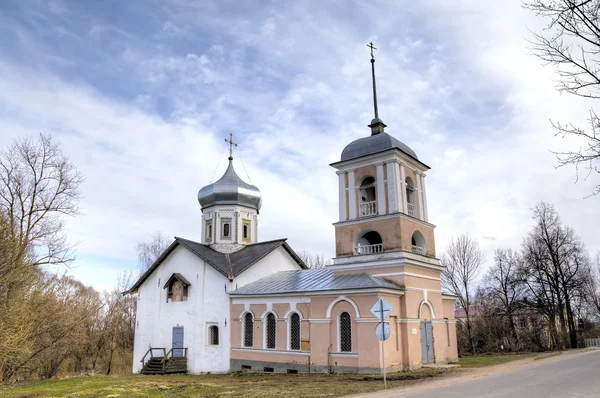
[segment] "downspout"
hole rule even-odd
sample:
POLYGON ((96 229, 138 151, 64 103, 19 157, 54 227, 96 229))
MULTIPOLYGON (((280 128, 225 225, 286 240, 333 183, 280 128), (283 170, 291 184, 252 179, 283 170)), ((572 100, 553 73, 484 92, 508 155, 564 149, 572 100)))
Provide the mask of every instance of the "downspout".
POLYGON ((330 346, 328 348, 328 374, 329 374, 333 373, 331 371, 330 356, 331 354, 330 350, 332 346, 332 344, 330 344, 330 346))

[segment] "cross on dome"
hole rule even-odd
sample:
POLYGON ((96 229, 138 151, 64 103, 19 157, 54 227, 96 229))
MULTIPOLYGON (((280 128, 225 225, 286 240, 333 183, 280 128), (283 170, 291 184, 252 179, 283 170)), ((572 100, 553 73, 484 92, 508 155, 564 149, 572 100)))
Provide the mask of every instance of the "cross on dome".
POLYGON ((233 149, 234 145, 236 148, 238 145, 237 143, 233 142, 232 135, 232 133, 230 133, 230 139, 225 139, 225 142, 229 144, 229 159, 230 161, 233 160, 232 151, 233 153, 233 149))

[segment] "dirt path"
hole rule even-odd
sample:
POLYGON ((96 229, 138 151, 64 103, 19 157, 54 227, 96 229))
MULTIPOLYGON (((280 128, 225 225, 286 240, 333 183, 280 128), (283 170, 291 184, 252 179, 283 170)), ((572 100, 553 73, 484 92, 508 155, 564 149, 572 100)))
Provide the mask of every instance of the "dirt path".
POLYGON ((386 390, 365 394, 361 394, 349 396, 354 398, 361 397, 386 398, 400 397, 411 394, 425 392, 440 388, 445 388, 471 381, 520 369, 533 367, 552 362, 560 361, 575 356, 585 355, 598 350, 596 349, 583 349, 563 352, 559 355, 553 355, 535 357, 514 361, 498 365, 472 369, 458 369, 449 371, 447 375, 439 378, 420 382, 412 386, 386 390))

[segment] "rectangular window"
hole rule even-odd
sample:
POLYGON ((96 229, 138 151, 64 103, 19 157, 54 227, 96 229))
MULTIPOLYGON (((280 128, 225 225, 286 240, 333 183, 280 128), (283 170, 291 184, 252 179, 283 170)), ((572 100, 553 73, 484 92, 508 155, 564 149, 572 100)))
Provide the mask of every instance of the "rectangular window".
POLYGON ((207 242, 211 242, 212 240, 212 220, 208 220, 206 221, 205 240, 207 242))
POLYGON ((224 240, 231 240, 232 231, 231 230, 231 225, 232 219, 230 218, 222 218, 221 221, 221 239, 224 240))
POLYGON ((244 219, 243 221, 242 219, 242 238, 244 242, 248 242, 248 244, 251 240, 251 225, 250 220, 248 220, 244 219))

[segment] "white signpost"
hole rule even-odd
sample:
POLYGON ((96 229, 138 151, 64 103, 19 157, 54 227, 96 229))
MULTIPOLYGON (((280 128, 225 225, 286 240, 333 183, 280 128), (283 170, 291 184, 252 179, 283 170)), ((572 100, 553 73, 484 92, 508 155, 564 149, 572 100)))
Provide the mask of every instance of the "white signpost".
POLYGON ((384 298, 379 298, 371 309, 372 314, 380 320, 375 330, 376 337, 381 341, 382 361, 383 376, 384 382, 384 388, 387 388, 386 373, 385 361, 384 346, 384 341, 389 338, 390 334, 390 329, 389 322, 385 322, 385 320, 391 312, 393 308, 384 298))

